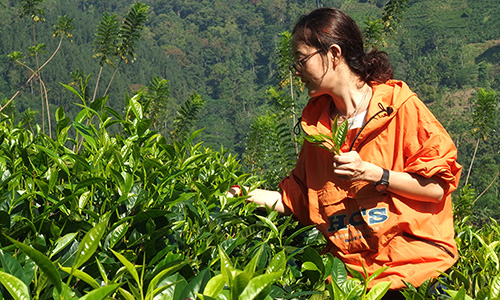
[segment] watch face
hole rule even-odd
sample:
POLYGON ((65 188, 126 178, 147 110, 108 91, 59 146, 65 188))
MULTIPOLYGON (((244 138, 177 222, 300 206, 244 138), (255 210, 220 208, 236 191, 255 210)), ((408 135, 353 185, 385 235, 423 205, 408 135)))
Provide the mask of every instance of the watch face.
POLYGON ((379 192, 384 192, 387 188, 387 184, 379 184, 375 186, 375 189, 379 192))

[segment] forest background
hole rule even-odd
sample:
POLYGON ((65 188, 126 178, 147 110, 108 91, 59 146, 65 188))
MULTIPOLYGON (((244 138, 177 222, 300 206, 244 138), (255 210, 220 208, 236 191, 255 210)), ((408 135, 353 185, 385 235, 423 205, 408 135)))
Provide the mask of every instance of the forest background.
MULTIPOLYGON (((97 94, 103 95, 113 74, 117 70, 109 90, 108 105, 119 111, 124 109, 126 94, 133 95, 153 81, 168 80, 168 89, 150 111, 156 130, 169 135, 174 127, 173 120, 184 102, 196 93, 205 101, 194 128, 205 128, 197 139, 204 142, 204 146, 228 149, 239 156, 247 169, 261 174, 272 188, 293 164, 293 154, 283 156, 279 147, 281 131, 275 125, 283 120, 291 129, 307 100, 299 85, 290 93, 284 88, 278 53, 283 38, 280 34, 291 29, 299 16, 317 7, 332 6, 347 11, 363 29, 382 16, 386 0, 323 0, 183 1, 143 1, 149 8, 148 16, 135 52, 135 60, 110 65, 94 56, 96 32, 103 13, 116 14, 121 21, 134 1, 117 1, 46 0, 42 4, 44 22, 34 22, 29 18, 21 18, 20 2, 12 0, 0 0, 0 99, 5 104, 26 81, 31 74, 8 56, 16 51, 38 53, 24 58, 26 65, 36 66, 36 60, 45 61, 58 45, 59 39, 51 37, 58 16, 74 17, 71 41, 64 41, 59 52, 41 73, 48 92, 48 110, 41 101, 38 82, 34 79, 9 106, 8 111, 24 121, 27 127, 41 126, 47 131, 46 113, 54 118, 56 109, 63 106, 67 115, 74 116, 80 111, 79 100, 60 83, 76 87, 80 79, 87 79, 93 93, 101 65, 103 82, 98 86, 97 94), (287 115, 280 114, 280 109, 292 111, 287 115)), ((496 0, 470 1, 466 0, 410 0, 394 33, 380 46, 390 55, 397 79, 405 80, 449 131, 459 150, 459 161, 464 167, 461 186, 468 184, 480 195, 475 202, 475 222, 481 223, 491 217, 500 220, 500 184, 498 178, 500 167, 500 136, 496 126, 499 112, 494 113, 486 130, 479 130, 474 117, 475 108, 481 95, 493 95, 497 111, 500 85, 500 3, 496 0)))

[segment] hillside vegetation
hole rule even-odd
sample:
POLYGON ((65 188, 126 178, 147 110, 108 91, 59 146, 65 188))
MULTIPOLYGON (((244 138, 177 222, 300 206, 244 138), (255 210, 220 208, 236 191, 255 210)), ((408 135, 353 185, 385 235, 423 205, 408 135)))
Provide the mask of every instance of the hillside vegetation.
MULTIPOLYGON (((58 53, 41 73, 47 92, 47 100, 40 98, 40 86, 35 79, 18 95, 8 109, 19 118, 25 117, 30 127, 37 123, 48 130, 47 110, 54 124, 54 111, 62 105, 68 115, 74 116, 78 110, 79 99, 61 87, 61 83, 77 86, 82 78, 86 81, 87 96, 108 94, 108 105, 119 111, 124 108, 124 96, 133 94, 157 80, 165 79, 161 101, 151 108, 155 116, 155 128, 166 135, 174 129, 173 121, 178 108, 196 92, 204 101, 195 128, 205 128, 198 139, 215 148, 222 146, 243 157, 248 148, 249 132, 254 119, 274 109, 272 97, 266 91, 280 82, 277 55, 281 33, 291 29, 297 17, 318 6, 332 6, 341 8, 351 14, 364 29, 367 25, 367 18, 374 20, 381 17, 386 2, 382 0, 372 1, 292 1, 274 0, 252 1, 143 1, 148 7, 147 17, 139 40, 135 43, 134 56, 124 62, 116 61, 103 62, 96 54, 96 33, 103 14, 116 15, 116 20, 122 21, 133 1, 69 1, 59 0, 35 1, 43 12, 44 22, 35 22, 28 16, 21 17, 22 7, 18 1, 1 0, 0 5, 0 52, 2 56, 2 67, 0 71, 0 99, 6 102, 23 86, 30 72, 6 56, 18 50, 24 55, 22 62, 32 68, 49 57, 60 39, 51 37, 58 15, 74 19, 71 36, 64 40, 58 53), (109 92, 105 92, 110 81, 109 92), (99 77, 100 83, 95 89, 99 77)), ((472 106, 477 89, 500 90, 500 18, 500 2, 493 0, 474 1, 460 0, 420 0, 409 2, 395 31, 382 47, 390 54, 395 70, 395 77, 406 81, 429 106, 449 131, 459 147, 459 162, 465 166, 465 175, 473 157, 477 139, 472 133, 472 106)), ((479 192, 488 189, 479 201, 481 207, 491 210, 499 204, 500 185, 494 180, 499 168, 498 131, 492 130, 478 146, 477 157, 468 182, 479 192)), ((297 116, 307 100, 303 94, 296 99, 294 110, 297 116)), ((284 175, 282 170, 274 176, 284 175)))

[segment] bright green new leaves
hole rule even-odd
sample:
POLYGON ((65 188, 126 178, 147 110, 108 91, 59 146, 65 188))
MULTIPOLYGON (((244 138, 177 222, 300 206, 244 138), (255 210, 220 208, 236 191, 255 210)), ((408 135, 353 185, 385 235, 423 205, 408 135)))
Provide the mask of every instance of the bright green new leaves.
POLYGON ((73 270, 78 268, 88 260, 94 253, 99 245, 99 243, 103 236, 107 226, 108 220, 107 217, 105 220, 99 223, 94 227, 89 230, 80 243, 73 266, 72 265, 73 270))
POLYGON ((31 299, 29 291, 27 286, 21 280, 14 276, 4 272, 0 271, 0 282, 5 288, 7 290, 14 300, 27 300, 31 299))
POLYGON ((337 116, 333 121, 331 130, 332 136, 327 135, 323 134, 313 135, 309 135, 305 137, 309 142, 314 143, 323 148, 328 150, 333 153, 337 155, 341 154, 341 148, 345 141, 347 135, 348 129, 348 121, 346 120, 339 125, 338 126, 337 116))
POLYGON ((93 290, 89 293, 78 299, 83 300, 100 300, 105 299, 111 294, 118 289, 121 285, 122 284, 112 284, 114 285, 104 286, 93 290))
POLYGON ((286 268, 286 256, 283 250, 272 259, 264 273, 256 271, 258 262, 261 258, 263 251, 263 246, 261 246, 244 270, 235 269, 225 251, 219 248, 219 256, 221 268, 221 273, 211 278, 206 285, 201 299, 229 299, 234 300, 239 299, 243 300, 264 299, 270 292, 271 285, 279 279, 283 274, 286 268), (224 286, 226 286, 230 289, 224 291, 224 286), (219 297, 222 293, 226 296, 219 297))
POLYGON ((136 282, 136 283, 140 284, 140 282, 139 275, 135 266, 130 262, 122 255, 119 253, 115 251, 111 250, 111 251, 120 261, 125 267, 128 272, 132 275, 132 277, 136 282))
POLYGON ((342 262, 338 258, 334 258, 330 253, 327 257, 326 267, 327 266, 331 269, 324 272, 331 274, 331 281, 327 287, 331 299, 347 299, 378 300, 382 298, 386 294, 392 282, 379 282, 368 291, 368 284, 386 270, 388 268, 381 268, 369 276, 364 268, 364 275, 354 270, 349 270, 353 278, 348 279, 347 272, 342 262))

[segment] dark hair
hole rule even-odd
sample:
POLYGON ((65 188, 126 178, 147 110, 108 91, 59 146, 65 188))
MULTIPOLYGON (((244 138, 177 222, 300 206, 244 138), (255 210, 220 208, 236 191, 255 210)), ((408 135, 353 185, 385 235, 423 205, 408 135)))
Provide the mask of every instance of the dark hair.
POLYGON ((302 42, 309 46, 314 47, 325 53, 328 51, 331 45, 336 44, 341 48, 343 56, 351 70, 366 82, 374 81, 383 83, 393 77, 393 71, 389 61, 389 57, 386 52, 376 50, 372 50, 368 53, 365 53, 363 42, 363 36, 359 28, 352 18, 340 10, 333 8, 321 8, 313 11, 307 15, 301 16, 293 30, 293 36, 294 40, 302 42))

